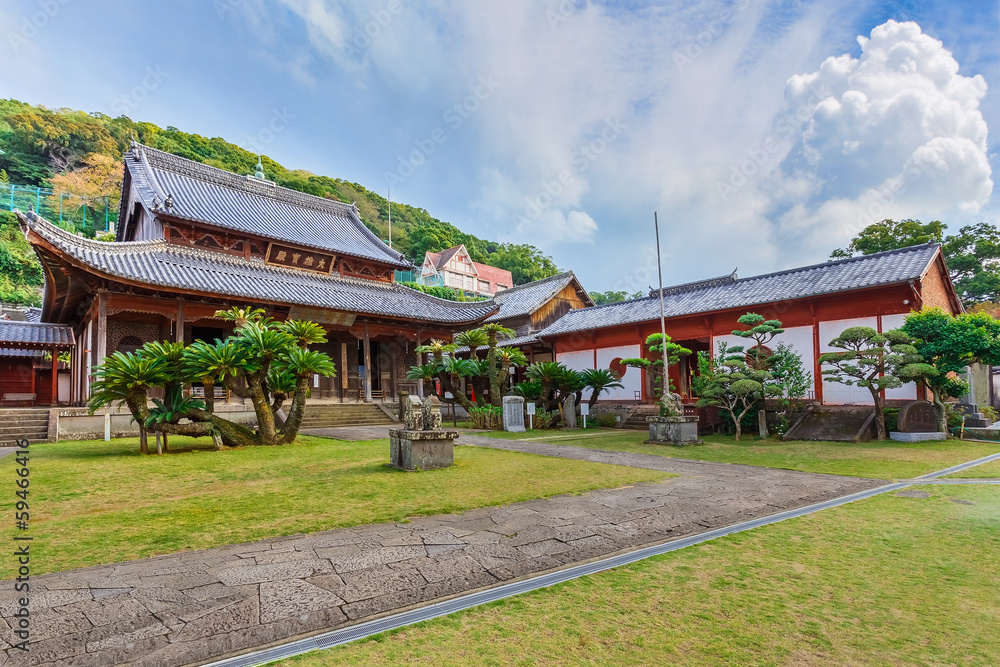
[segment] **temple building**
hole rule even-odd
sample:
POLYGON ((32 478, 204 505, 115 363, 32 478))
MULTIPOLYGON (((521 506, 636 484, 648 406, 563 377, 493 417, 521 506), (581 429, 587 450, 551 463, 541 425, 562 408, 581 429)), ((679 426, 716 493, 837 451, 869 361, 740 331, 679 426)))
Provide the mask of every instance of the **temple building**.
POLYGON ((234 306, 263 308, 274 319, 308 319, 328 329, 328 343, 314 347, 329 354, 337 366, 336 378, 316 378, 313 396, 349 402, 391 397, 405 388, 419 393, 418 383, 405 381, 406 370, 419 361, 413 347, 433 338, 450 340, 456 332, 475 326, 501 309, 494 301, 452 303, 393 283, 393 270, 414 268, 402 255, 387 246, 361 222, 357 207, 287 189, 266 180, 259 166, 254 176, 241 176, 134 143, 124 157, 124 179, 116 243, 83 239, 29 212, 17 215, 43 266, 46 284, 41 321, 65 326, 73 335, 68 402, 81 405, 89 397, 90 371, 114 351, 132 352, 149 340, 195 341, 226 337, 232 325, 214 316, 217 310, 234 306))
MULTIPOLYGON (((674 341, 695 352, 718 352, 720 343, 748 347, 747 340, 733 335, 731 331, 745 328, 736 321, 748 311, 782 322, 785 330, 770 345, 786 342, 802 357, 804 368, 812 374, 813 385, 808 397, 826 404, 872 404, 867 388, 824 381, 818 357, 823 353, 835 350, 827 344, 848 327, 865 326, 880 332, 900 327, 907 313, 928 306, 956 314, 964 311, 950 279, 940 244, 927 244, 745 278, 732 275, 663 288, 666 333, 674 341)), ((644 343, 649 335, 660 332, 660 293, 654 289, 647 298, 570 311, 534 337, 555 349, 555 359, 574 369, 609 368, 621 375, 624 388, 603 395, 601 400, 649 403, 655 401, 650 375, 622 364, 623 358, 655 358, 644 343)), ((691 387, 697 368, 697 357, 690 354, 668 369, 674 386, 689 407, 698 400, 691 387)), ((889 403, 924 398, 912 383, 885 392, 889 403)))

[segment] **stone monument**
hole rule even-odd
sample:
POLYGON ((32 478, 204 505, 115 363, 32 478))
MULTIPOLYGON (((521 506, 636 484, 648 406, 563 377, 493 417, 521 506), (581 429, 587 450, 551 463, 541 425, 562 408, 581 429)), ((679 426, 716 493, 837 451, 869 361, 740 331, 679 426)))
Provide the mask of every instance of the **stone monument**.
POLYGON ((526 430, 524 423, 524 398, 520 396, 504 396, 502 400, 503 404, 503 423, 505 431, 514 432, 525 432, 526 430))
POLYGON ((672 392, 661 401, 661 416, 648 417, 647 422, 649 426, 649 438, 645 443, 678 446, 684 446, 702 444, 698 436, 698 418, 694 416, 684 416, 683 406, 680 395, 672 392))
POLYGON ((898 431, 890 432, 890 439, 905 442, 914 442, 930 440, 947 440, 947 434, 939 431, 938 426, 937 414, 933 404, 926 401, 913 401, 905 404, 900 409, 897 420, 898 431))
POLYGON ((427 397, 422 403, 417 396, 407 396, 404 403, 403 428, 390 430, 390 465, 405 470, 427 470, 448 467, 454 464, 454 441, 458 436, 458 432, 441 430, 442 422, 439 399, 435 396, 427 397))
POLYGON ((560 406, 562 421, 562 425, 564 429, 577 429, 576 410, 576 406, 575 395, 571 394, 566 397, 560 406))

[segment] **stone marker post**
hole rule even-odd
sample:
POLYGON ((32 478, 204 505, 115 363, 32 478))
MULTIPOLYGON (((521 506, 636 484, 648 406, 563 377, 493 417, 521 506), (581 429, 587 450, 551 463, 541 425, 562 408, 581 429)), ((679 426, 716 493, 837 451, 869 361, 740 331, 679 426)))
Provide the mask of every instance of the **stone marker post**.
POLYGON ((524 419, 524 398, 520 396, 506 396, 502 398, 503 406, 503 423, 505 431, 514 432, 525 432, 524 419))
POLYGON ((561 406, 563 425, 563 429, 577 429, 576 408, 575 395, 571 394, 564 400, 561 406))

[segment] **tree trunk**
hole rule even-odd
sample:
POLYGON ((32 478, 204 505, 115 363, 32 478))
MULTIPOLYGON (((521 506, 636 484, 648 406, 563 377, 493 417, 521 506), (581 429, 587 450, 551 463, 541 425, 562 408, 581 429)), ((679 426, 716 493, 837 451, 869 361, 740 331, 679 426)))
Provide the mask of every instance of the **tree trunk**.
POLYGON ((147 432, 144 426, 141 424, 139 425, 140 433, 139 438, 140 450, 140 454, 145 455, 149 455, 147 432))
POLYGON ((885 416, 883 408, 883 403, 880 391, 872 386, 868 388, 873 397, 877 430, 877 440, 882 441, 888 439, 885 422, 885 416))
POLYGON ((309 390, 309 386, 310 376, 296 378, 296 389, 289 412, 288 416, 282 429, 278 444, 286 444, 292 442, 296 438, 302 422, 306 405, 305 401, 309 390))
POLYGON ((259 444, 266 445, 278 444, 275 422, 268 399, 263 387, 262 370, 247 376, 247 381, 250 391, 251 399, 257 419, 259 444))
POLYGON ((948 433, 946 405, 941 397, 941 393, 932 389, 929 384, 925 382, 925 386, 932 396, 937 418, 939 432, 948 433))
POLYGON ((206 411, 210 413, 214 413, 214 381, 209 378, 207 382, 204 377, 202 382, 204 391, 204 402, 206 407, 206 411))

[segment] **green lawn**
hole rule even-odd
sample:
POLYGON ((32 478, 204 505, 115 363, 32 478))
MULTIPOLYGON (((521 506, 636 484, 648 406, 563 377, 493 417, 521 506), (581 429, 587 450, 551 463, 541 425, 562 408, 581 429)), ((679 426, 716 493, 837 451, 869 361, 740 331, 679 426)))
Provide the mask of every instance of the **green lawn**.
POLYGON ((946 476, 952 478, 1000 478, 1000 460, 996 460, 959 472, 946 476))
MULTIPOLYGON (((561 494, 613 487, 672 477, 662 472, 470 447, 456 447, 454 468, 408 473, 388 467, 388 441, 348 442, 302 435, 294 444, 281 447, 244 448, 217 452, 200 450, 145 457, 138 455, 137 439, 50 443, 31 445, 30 496, 33 573, 41 573, 346 526, 405 520, 411 516, 440 514, 561 494)), ((13 480, 14 456, 0 458, 0 479, 13 480)), ((3 495, 0 512, 13 516, 13 490, 3 495)), ((0 580, 12 577, 13 559, 0 561, 0 580)), ((171 448, 191 450, 193 440, 171 437, 171 448)))
POLYGON ((327 651, 308 654, 280 663, 283 667, 325 667, 337 665, 630 665, 764 666, 923 665, 991 666, 1000 664, 1000 645, 995 636, 1000 623, 1000 488, 923 486, 933 497, 919 500, 886 495, 729 537, 327 651), (975 504, 955 504, 953 498, 975 504))
POLYGON ((805 471, 886 479, 907 479, 1000 452, 1000 444, 953 440, 910 444, 893 441, 854 443, 804 441, 757 440, 747 437, 737 443, 732 436, 706 436, 703 446, 675 447, 642 444, 649 434, 641 431, 609 429, 588 430, 579 432, 551 431, 531 431, 527 433, 481 432, 476 434, 507 439, 532 439, 553 444, 632 452, 707 461, 745 464, 805 471))

